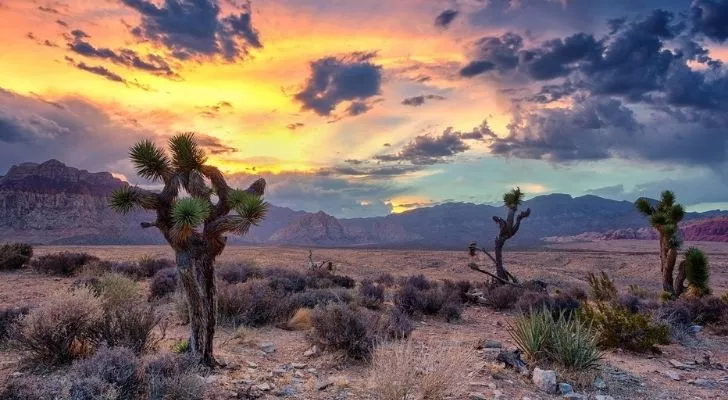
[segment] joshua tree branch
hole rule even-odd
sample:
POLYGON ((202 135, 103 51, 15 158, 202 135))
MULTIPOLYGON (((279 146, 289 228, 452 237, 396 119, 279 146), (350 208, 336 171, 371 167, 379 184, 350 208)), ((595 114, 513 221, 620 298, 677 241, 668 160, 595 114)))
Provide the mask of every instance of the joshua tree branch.
POLYGON ((515 224, 511 230, 511 235, 515 235, 518 231, 522 220, 529 217, 531 212, 530 208, 528 208, 524 211, 523 211, 517 216, 515 224))
POLYGON ((469 267, 474 270, 480 272, 489 276, 495 279, 504 284, 507 284, 518 287, 521 287, 521 285, 505 280, 490 272, 479 268, 477 264, 473 263, 469 263, 469 267))
POLYGON ((140 224, 142 228, 146 228, 157 227, 156 221, 155 223, 145 222, 143 222, 140 224))

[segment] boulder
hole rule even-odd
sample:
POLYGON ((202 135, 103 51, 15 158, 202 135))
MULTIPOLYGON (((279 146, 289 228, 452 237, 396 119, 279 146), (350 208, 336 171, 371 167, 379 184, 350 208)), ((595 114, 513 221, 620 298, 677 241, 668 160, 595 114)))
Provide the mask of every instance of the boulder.
POLYGON ((555 394, 557 391, 557 386, 556 375, 555 371, 551 370, 543 370, 537 367, 533 371, 532 379, 534 384, 541 390, 547 393, 551 394, 555 394))

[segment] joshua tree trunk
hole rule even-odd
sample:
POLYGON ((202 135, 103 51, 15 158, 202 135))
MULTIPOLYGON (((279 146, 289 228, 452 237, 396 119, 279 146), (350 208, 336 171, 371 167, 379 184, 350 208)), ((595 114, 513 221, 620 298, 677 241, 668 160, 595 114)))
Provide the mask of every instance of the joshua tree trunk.
POLYGON ((214 257, 204 254, 194 258, 190 257, 189 252, 178 252, 176 258, 180 279, 188 305, 188 309, 190 324, 190 330, 189 345, 191 352, 199 357, 204 365, 215 366, 215 360, 213 356, 213 342, 215 331, 217 311, 216 292, 214 273, 214 257))
POLYGON ((505 243, 505 240, 499 236, 494 241, 495 263, 496 270, 496 274, 499 278, 507 281, 509 279, 507 270, 504 268, 503 263, 502 251, 505 243))
POLYGON ((683 261, 679 263, 676 275, 674 281, 674 288, 676 297, 680 296, 683 292, 685 288, 684 289, 684 284, 686 277, 686 263, 683 259, 683 261))

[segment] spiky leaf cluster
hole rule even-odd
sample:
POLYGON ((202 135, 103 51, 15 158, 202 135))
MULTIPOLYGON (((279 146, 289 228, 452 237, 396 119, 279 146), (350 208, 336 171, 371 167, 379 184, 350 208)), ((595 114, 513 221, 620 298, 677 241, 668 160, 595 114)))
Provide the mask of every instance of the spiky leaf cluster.
POLYGON ((175 169, 184 172, 189 172, 195 170, 199 170, 207 160, 204 150, 195 142, 194 133, 183 133, 173 136, 169 141, 169 145, 172 155, 172 164, 175 169))
POLYGON ((504 194, 503 198, 504 204, 507 207, 513 209, 517 208, 521 204, 523 200, 524 194, 518 186, 510 191, 504 194))
POLYGON ((654 207, 647 198, 639 198, 635 203, 636 208, 643 214, 650 217, 650 221, 651 225, 660 231, 668 238, 668 243, 671 248, 677 248, 682 244, 679 235, 678 223, 684 218, 685 211, 682 205, 675 203, 676 198, 672 191, 664 191, 661 195, 661 200, 654 207))
POLYGON ((205 201, 200 199, 191 197, 176 201, 172 209, 172 220, 174 223, 174 229, 179 236, 179 238, 184 240, 192 234, 194 228, 202 224, 210 213, 210 207, 205 201))
POLYGON ((228 195, 228 201, 230 205, 239 215, 252 224, 255 225, 265 216, 268 208, 268 203, 263 200, 260 196, 254 195, 242 190, 231 190, 228 195))
POLYGON ((707 255, 697 248, 691 247, 685 252, 685 268, 686 276, 689 286, 703 294, 707 294, 710 292, 709 285, 709 265, 707 255))
POLYGON ((138 193, 131 186, 125 185, 113 191, 109 199, 109 205, 113 210, 122 214, 126 214, 134 210, 139 199, 138 193))
POLYGON ((139 176, 154 181, 161 180, 167 173, 169 169, 169 159, 163 150, 158 147, 150 140, 143 140, 133 145, 129 153, 130 158, 136 169, 139 176))

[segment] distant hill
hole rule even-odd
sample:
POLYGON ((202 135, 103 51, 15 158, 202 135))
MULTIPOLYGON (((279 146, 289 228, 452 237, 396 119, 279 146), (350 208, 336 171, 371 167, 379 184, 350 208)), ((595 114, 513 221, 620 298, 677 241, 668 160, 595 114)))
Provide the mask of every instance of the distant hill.
MULTIPOLYGON (((37 243, 70 244, 152 244, 163 243, 162 235, 153 229, 140 229, 139 223, 155 219, 151 212, 138 211, 125 216, 112 212, 106 204, 108 194, 125 183, 106 172, 93 173, 67 166, 55 159, 40 164, 26 163, 14 166, 0 180, 0 241, 16 240, 37 243)), ((466 203, 448 203, 382 217, 338 219, 323 212, 311 213, 271 205, 267 218, 243 238, 230 237, 231 243, 246 243, 338 247, 441 248, 461 249, 474 240, 489 246, 496 233, 496 226, 491 216, 505 214, 505 208, 490 205, 466 203)), ((509 246, 527 247, 542 244, 545 237, 549 241, 586 240, 605 240, 609 238, 647 238, 652 234, 644 217, 637 212, 631 202, 610 200, 591 195, 578 197, 562 194, 552 194, 529 199, 522 206, 532 208, 532 213, 509 246)), ((685 234, 716 241, 728 241, 728 212, 687 213, 684 226, 685 234)))

